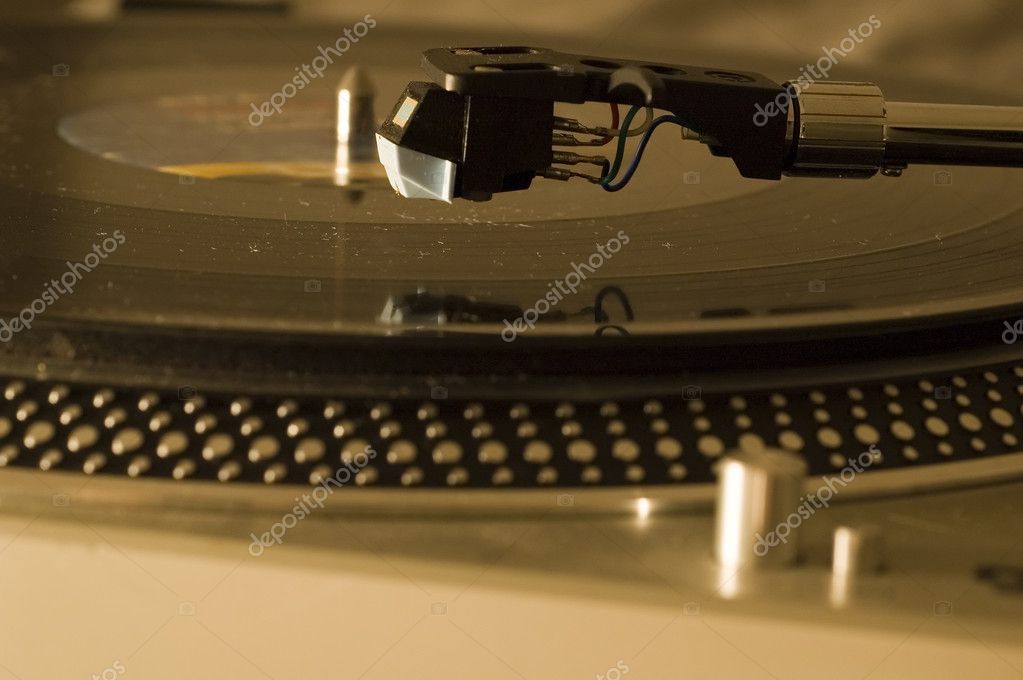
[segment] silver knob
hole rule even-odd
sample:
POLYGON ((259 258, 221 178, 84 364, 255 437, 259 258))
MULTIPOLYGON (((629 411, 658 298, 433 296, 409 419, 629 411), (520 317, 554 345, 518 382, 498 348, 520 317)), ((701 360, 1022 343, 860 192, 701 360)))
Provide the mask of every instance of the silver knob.
POLYGON ((797 537, 801 517, 797 513, 807 469, 805 461, 793 453, 775 449, 731 453, 719 463, 717 469, 718 480, 715 528, 715 556, 721 565, 732 567, 791 565, 796 559, 798 550, 797 537))
POLYGON ((882 536, 878 528, 870 526, 858 527, 840 526, 834 530, 832 568, 833 574, 840 575, 870 574, 878 572, 882 565, 883 549, 882 536))

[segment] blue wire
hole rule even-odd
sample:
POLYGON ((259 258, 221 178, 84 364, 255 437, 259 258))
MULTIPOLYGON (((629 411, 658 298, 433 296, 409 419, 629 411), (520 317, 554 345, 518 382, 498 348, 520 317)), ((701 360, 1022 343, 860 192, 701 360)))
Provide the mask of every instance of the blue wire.
POLYGON ((674 123, 679 125, 683 125, 683 121, 675 115, 664 115, 654 119, 642 137, 632 161, 619 182, 612 184, 602 184, 602 187, 609 192, 615 192, 620 190, 626 186, 636 171, 641 160, 644 150, 654 131, 657 127, 664 123, 674 123))

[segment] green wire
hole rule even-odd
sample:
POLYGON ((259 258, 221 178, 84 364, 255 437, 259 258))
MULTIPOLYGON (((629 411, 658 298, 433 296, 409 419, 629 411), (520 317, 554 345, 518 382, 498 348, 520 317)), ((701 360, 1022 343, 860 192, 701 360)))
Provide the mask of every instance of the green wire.
POLYGON ((612 182, 617 174, 623 161, 627 138, 634 118, 643 107, 641 106, 633 106, 624 117, 619 132, 617 149, 615 158, 607 175, 601 178, 601 184, 606 186, 612 182))

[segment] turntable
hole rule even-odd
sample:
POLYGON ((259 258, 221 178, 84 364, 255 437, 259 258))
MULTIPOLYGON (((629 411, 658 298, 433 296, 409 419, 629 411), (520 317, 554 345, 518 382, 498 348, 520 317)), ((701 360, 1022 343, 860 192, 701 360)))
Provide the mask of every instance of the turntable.
MULTIPOLYGON (((399 93, 417 61, 374 49, 348 75, 271 95, 279 68, 211 67, 198 83, 181 69, 139 61, 62 79, 10 76, 5 205, 21 227, 5 231, 5 305, 3 461, 8 473, 89 474, 132 490, 160 478, 155 497, 226 499, 236 489, 267 499, 331 475, 352 452, 371 446, 380 456, 355 478, 354 503, 391 489, 418 511, 418 488, 447 490, 429 502, 467 497, 486 505, 579 485, 622 501, 652 494, 672 502, 708 497, 714 461, 731 449, 767 446, 794 451, 819 475, 871 444, 884 451, 884 461, 864 477, 899 480, 907 488, 1008 475, 1019 468, 1020 371, 1014 343, 1002 341, 1018 314, 1015 168, 911 166, 898 180, 742 179, 731 161, 658 131, 637 181, 618 194, 601 192, 585 182, 534 181, 532 189, 459 205, 400 199, 375 161, 374 93, 399 93), (265 100, 270 116, 251 118, 265 100)), ((570 88, 609 69, 566 54, 525 55, 506 50, 501 59, 573 62, 575 70, 543 81, 570 88)), ((606 104, 568 107, 574 119, 606 118, 606 104)))
MULTIPOLYGON (((997 536, 1021 516, 1017 481, 1023 476, 1023 272, 1023 199, 1020 194, 1018 98, 994 92, 948 93, 941 84, 879 74, 881 114, 920 124, 892 157, 863 165, 863 147, 831 143, 850 163, 837 167, 785 146, 802 130, 791 109, 753 127, 754 104, 770 102, 774 80, 707 59, 708 94, 756 84, 742 122, 723 114, 654 129, 661 85, 692 75, 668 50, 587 57, 568 40, 554 52, 485 40, 454 49, 451 34, 394 31, 373 12, 355 21, 345 51, 334 29, 284 21, 280 41, 262 40, 258 24, 204 23, 202 51, 191 49, 196 24, 177 15, 123 20, 116 28, 28 25, 2 44, 0 198, 7 224, 0 235, 0 490, 5 510, 53 513, 57 495, 89 521, 198 514, 252 525, 259 554, 277 551, 280 541, 258 542, 263 520, 298 504, 328 524, 341 518, 415 523, 487 520, 499 526, 562 511, 585 523, 608 517, 653 524, 666 546, 682 524, 697 538, 680 550, 693 578, 738 612, 776 606, 785 620, 806 614, 786 596, 819 580, 833 590, 807 606, 841 609, 851 596, 895 617, 942 594, 887 604, 892 573, 842 586, 841 576, 878 574, 881 562, 914 572, 912 530, 893 516, 943 511, 942 495, 915 496, 945 490, 965 515, 991 517, 938 580, 984 589, 976 615, 998 640, 1019 628, 1018 574, 997 536), (829 512, 847 532, 803 528, 802 549, 770 548, 783 568, 740 582, 717 573, 719 565, 762 565, 727 552, 770 529, 857 460, 863 463, 829 512), (581 136, 637 148, 630 130, 650 131, 641 166, 614 192, 598 147, 550 150, 550 124, 563 143, 581 136), (474 115, 445 113, 417 129, 428 96, 447 107, 457 94, 478 97, 474 115), (488 117, 493 125, 469 168, 462 125, 488 117), (39 53, 60 44, 70 72, 41 71, 39 53), (525 179, 500 164, 535 163, 541 137, 550 156, 525 179), (490 87, 513 87, 525 95, 517 118, 490 87), (891 101, 953 102, 940 113, 891 101), (563 93, 584 85, 586 96, 546 96, 545 86, 563 93), (706 513, 717 507, 717 538, 706 513), (498 101, 481 113, 479 96, 498 101), (545 64, 541 81, 524 77, 545 64), (940 143, 954 151, 927 156, 940 143)), ((750 66, 782 82, 787 66, 769 61, 750 66)), ((836 83, 815 90, 848 99, 836 83)))

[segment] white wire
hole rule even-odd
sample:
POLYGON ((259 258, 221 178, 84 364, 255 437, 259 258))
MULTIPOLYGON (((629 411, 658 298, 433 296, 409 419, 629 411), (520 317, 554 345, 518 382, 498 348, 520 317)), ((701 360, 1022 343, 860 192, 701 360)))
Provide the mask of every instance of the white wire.
MULTIPOLYGON (((626 136, 631 137, 643 134, 649 126, 653 118, 653 107, 645 107, 645 120, 640 126, 629 130, 626 136)), ((620 130, 615 133, 620 135, 620 130)))

